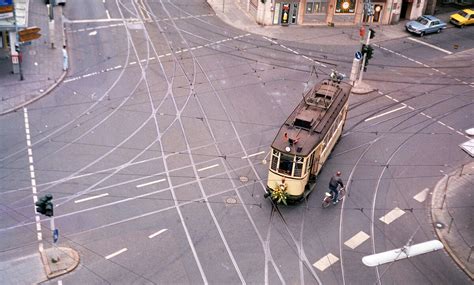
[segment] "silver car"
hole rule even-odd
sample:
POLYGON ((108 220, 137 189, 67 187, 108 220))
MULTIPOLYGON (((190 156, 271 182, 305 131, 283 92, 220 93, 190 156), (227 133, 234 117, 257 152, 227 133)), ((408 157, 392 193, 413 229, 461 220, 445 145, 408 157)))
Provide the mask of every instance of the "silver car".
POLYGON ((429 33, 435 33, 435 32, 439 33, 448 26, 448 25, 439 19, 433 16, 428 15, 424 15, 419 17, 414 21, 411 21, 407 23, 405 27, 408 32, 414 33, 419 35, 422 36, 429 33))

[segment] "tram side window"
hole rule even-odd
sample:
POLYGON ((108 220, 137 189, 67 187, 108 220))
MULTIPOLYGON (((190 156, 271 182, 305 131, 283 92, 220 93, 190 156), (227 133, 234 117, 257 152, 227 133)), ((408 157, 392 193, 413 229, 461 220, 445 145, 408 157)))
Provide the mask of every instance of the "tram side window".
POLYGON ((274 151, 273 149, 272 154, 271 169, 275 171, 277 171, 278 159, 279 152, 275 150, 274 151))
POLYGON ((295 165, 294 176, 296 177, 300 177, 302 176, 303 162, 303 157, 298 157, 297 155, 296 159, 296 163, 295 165))
POLYGON ((288 175, 291 175, 293 166, 293 156, 287 155, 282 153, 280 156, 280 160, 278 172, 281 173, 288 175))

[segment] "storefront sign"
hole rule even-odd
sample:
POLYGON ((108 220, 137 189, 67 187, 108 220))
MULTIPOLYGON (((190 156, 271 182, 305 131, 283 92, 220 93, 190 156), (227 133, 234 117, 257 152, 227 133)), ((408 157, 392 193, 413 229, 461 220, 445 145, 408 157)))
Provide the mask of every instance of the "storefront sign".
POLYGON ((0 6, 12 6, 13 4, 13 0, 0 0, 0 6))
POLYGON ((336 2, 336 6, 335 13, 355 13, 355 0, 337 0, 336 2))

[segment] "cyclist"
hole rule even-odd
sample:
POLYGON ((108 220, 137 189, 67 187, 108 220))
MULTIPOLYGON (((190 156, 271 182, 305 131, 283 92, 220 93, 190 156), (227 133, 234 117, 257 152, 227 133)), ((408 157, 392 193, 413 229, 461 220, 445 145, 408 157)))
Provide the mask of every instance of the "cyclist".
POLYGON ((335 175, 331 177, 329 184, 330 193, 332 194, 333 198, 333 203, 335 206, 338 202, 338 185, 341 185, 339 186, 344 187, 344 185, 340 176, 341 176, 341 172, 339 171, 337 171, 335 175))

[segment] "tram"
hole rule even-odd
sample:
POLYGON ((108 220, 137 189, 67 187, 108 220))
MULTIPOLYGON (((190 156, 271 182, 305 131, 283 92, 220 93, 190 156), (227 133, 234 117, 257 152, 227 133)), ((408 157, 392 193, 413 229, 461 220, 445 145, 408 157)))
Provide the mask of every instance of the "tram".
POLYGON ((314 187, 310 187, 340 137, 344 126, 348 110, 348 100, 352 86, 345 82, 341 82, 342 78, 337 75, 332 74, 331 79, 327 79, 320 82, 303 95, 303 99, 291 114, 281 127, 271 146, 271 157, 268 176, 266 197, 270 196, 276 203, 285 203, 298 201, 309 195, 314 187))

